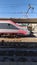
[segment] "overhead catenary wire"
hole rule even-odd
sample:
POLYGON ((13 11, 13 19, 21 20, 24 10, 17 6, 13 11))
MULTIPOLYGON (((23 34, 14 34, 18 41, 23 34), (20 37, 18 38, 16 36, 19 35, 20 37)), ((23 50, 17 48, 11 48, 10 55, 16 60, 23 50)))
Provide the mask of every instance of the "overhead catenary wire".
MULTIPOLYGON (((0 13, 5 14, 5 13, 8 14, 26 14, 26 12, 0 12, 0 13)), ((28 13, 31 14, 37 14, 37 12, 32 12, 34 13, 30 12, 28 13)))
MULTIPOLYGON (((11 14, 25 14, 29 11, 30 7, 27 12, 22 12, 24 11, 18 12, 19 11, 15 12, 0 12, 1 13, 6 14, 4 13, 11 14)), ((19 4, 6 4, 9 6, 16 6, 14 7, 22 6, 20 7, 25 6, 24 2, 23 4, 21 3, 17 3, 19 4)), ((37 12, 28 12, 32 15, 33 14, 37 14, 37 12)), ((5 7, 1 6, 0 7, 3 8, 1 7, 6 8, 8 6, 3 6, 5 7)), ((31 4, 36 6, 37 4, 33 4, 35 3, 31 4)))

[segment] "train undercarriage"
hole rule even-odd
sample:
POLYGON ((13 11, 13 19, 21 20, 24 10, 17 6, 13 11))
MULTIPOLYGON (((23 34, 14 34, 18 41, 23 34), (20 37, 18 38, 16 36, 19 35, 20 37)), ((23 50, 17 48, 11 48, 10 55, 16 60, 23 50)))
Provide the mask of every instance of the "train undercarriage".
POLYGON ((25 37, 23 34, 11 33, 2 33, 1 32, 0 37, 9 38, 14 38, 25 37))
POLYGON ((32 31, 30 35, 26 35, 19 33, 0 33, 0 37, 3 38, 1 37, 8 38, 15 38, 26 37, 36 37, 34 36, 33 35, 32 31))
POLYGON ((26 35, 14 33, 2 33, 1 32, 0 37, 9 38, 15 38, 26 37, 30 37, 32 35, 26 35))

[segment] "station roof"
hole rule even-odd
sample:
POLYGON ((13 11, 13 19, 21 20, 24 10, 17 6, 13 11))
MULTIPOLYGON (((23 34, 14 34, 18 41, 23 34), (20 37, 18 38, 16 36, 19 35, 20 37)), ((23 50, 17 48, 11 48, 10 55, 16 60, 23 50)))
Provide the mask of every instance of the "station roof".
POLYGON ((31 18, 25 19, 21 19, 17 18, 19 19, 11 19, 15 22, 31 22, 29 23, 33 22, 31 23, 35 22, 33 23, 37 22, 37 18, 31 18))
POLYGON ((0 20, 11 20, 18 23, 21 22, 19 23, 23 22, 26 22, 33 23, 37 22, 37 18, 0 18, 0 20))

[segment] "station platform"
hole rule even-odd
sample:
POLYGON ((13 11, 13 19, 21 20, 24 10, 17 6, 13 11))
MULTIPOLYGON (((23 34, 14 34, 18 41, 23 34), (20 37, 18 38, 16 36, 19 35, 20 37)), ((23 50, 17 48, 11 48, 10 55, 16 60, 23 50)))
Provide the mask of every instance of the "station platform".
POLYGON ((4 42, 37 42, 37 38, 33 37, 27 37, 23 38, 0 38, 0 43, 1 41, 4 42))

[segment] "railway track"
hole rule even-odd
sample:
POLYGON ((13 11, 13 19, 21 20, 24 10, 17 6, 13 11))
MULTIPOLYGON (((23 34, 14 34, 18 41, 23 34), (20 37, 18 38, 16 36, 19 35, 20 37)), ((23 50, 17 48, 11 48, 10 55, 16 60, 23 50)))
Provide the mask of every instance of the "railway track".
POLYGON ((33 62, 37 62, 37 38, 33 37, 27 37, 15 38, 8 38, 0 37, 0 59, 1 57, 0 61, 8 61, 6 62, 10 61, 14 61, 25 62, 25 61, 28 62, 26 61, 31 62, 29 61, 33 62), (35 45, 35 43, 36 43, 36 44, 35 45))
POLYGON ((29 48, 26 49, 26 48, 21 49, 23 48, 18 49, 20 48, 0 48, 0 59, 1 57, 0 61, 19 61, 23 62, 27 61, 25 62, 29 61, 33 62, 37 62, 37 48, 33 49, 35 48, 29 49, 31 48, 27 49, 29 48))
POLYGON ((37 41, 36 41, 37 40, 37 38, 34 38, 34 37, 32 38, 31 37, 29 38, 29 37, 26 37, 26 38, 0 38, 0 57, 1 58, 0 61, 6 61, 9 62, 9 61, 14 61, 15 62, 15 61, 19 61, 19 62, 30 62, 31 61, 31 62, 37 62, 37 41), (27 39, 36 39, 35 41, 36 41, 36 45, 35 42, 32 42, 32 43, 29 40, 27 41, 27 39), (20 41, 20 39, 22 40, 20 41), (16 40, 15 42, 14 40, 16 40), (25 39, 23 40, 23 39, 25 39), (26 40, 24 41, 24 40, 26 40), (11 40, 12 40, 12 41, 11 40), (23 41, 22 41, 23 40, 23 41), (1 41, 2 41, 2 42, 1 41), (30 44, 31 43, 31 44, 30 44))

